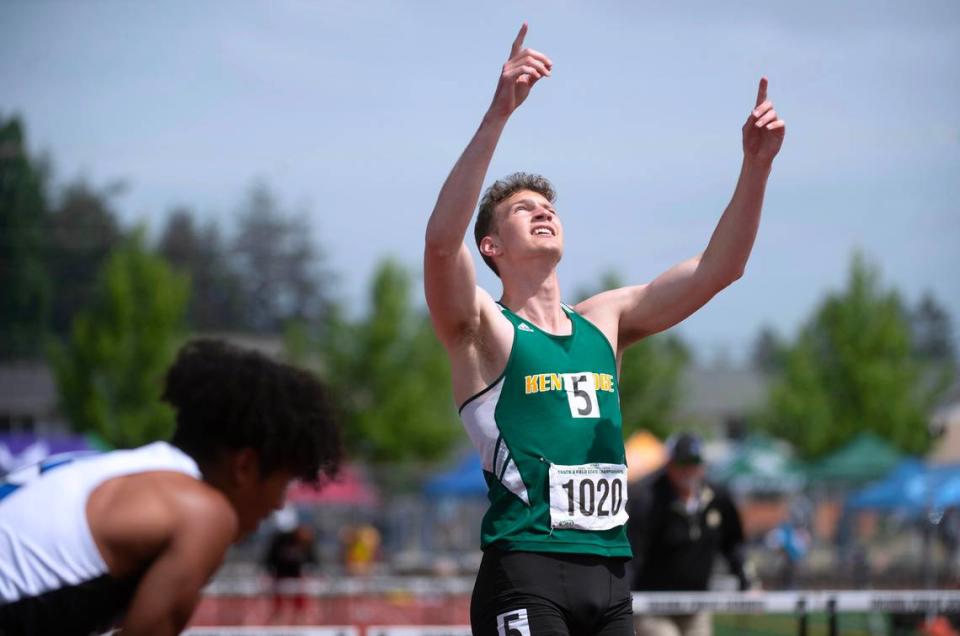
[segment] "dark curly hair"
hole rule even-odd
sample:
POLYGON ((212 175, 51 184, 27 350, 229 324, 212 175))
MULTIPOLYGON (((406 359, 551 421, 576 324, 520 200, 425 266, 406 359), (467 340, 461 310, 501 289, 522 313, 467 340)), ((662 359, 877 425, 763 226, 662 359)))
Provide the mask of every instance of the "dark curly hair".
POLYGON ((243 349, 215 339, 196 339, 184 345, 167 373, 163 398, 176 409, 176 428, 171 442, 199 461, 216 461, 224 451, 254 448, 259 452, 261 473, 266 476, 279 469, 286 470, 303 480, 317 484, 321 470, 327 479, 336 476, 342 457, 339 425, 330 394, 324 385, 310 373, 272 360, 257 352, 243 349))
MULTIPOLYGON (((483 238, 496 230, 496 221, 494 212, 497 205, 519 191, 526 190, 536 192, 544 196, 551 204, 555 202, 556 194, 554 187, 544 176, 522 172, 516 172, 496 181, 486 190, 481 199, 474 228, 474 235, 478 249, 483 238)), ((481 253, 481 257, 499 278, 499 272, 493 260, 481 253)))

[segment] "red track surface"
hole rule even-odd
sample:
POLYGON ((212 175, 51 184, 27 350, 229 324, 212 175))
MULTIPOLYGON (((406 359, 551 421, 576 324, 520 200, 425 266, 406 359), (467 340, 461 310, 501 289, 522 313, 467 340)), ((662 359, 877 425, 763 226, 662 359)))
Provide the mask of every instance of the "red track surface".
POLYGON ((288 597, 276 605, 273 596, 248 597, 232 596, 206 597, 202 599, 191 621, 191 626, 212 626, 269 625, 274 624, 299 625, 462 625, 469 624, 469 595, 416 596, 398 593, 384 596, 371 595, 367 596, 307 598, 300 600, 288 597))

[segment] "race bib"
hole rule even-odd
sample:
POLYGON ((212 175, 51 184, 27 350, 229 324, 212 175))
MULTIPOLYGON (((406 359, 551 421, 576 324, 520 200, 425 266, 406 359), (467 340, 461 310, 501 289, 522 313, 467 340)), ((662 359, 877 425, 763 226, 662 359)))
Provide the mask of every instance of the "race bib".
POLYGON ((556 528, 598 531, 611 529, 626 524, 628 517, 626 510, 627 490, 627 466, 619 464, 595 463, 572 466, 550 464, 549 472, 551 528, 556 528))

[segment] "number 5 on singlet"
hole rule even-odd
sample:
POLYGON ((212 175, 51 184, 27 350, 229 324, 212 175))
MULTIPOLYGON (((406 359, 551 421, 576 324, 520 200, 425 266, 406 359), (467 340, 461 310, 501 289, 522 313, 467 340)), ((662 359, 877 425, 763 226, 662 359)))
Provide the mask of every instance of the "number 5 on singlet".
POLYGON ((627 466, 620 464, 594 463, 570 466, 551 464, 549 470, 551 527, 598 531, 619 527, 627 522, 626 502, 627 498, 627 466))
POLYGON ((572 418, 600 418, 600 412, 595 383, 594 374, 590 372, 579 372, 577 373, 567 373, 563 374, 564 389, 567 395, 572 418))

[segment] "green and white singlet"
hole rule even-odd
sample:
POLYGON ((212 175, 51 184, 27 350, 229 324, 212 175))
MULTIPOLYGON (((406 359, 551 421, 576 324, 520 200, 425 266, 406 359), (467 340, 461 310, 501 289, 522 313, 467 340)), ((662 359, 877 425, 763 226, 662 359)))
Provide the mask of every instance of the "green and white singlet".
POLYGON ((490 504, 481 527, 482 548, 495 544, 504 550, 584 554, 630 558, 631 550, 625 533, 627 482, 615 355, 606 337, 597 327, 565 305, 564 309, 573 326, 570 336, 551 335, 501 306, 502 313, 514 325, 514 342, 503 374, 490 386, 464 403, 460 410, 462 421, 482 460, 490 504))

